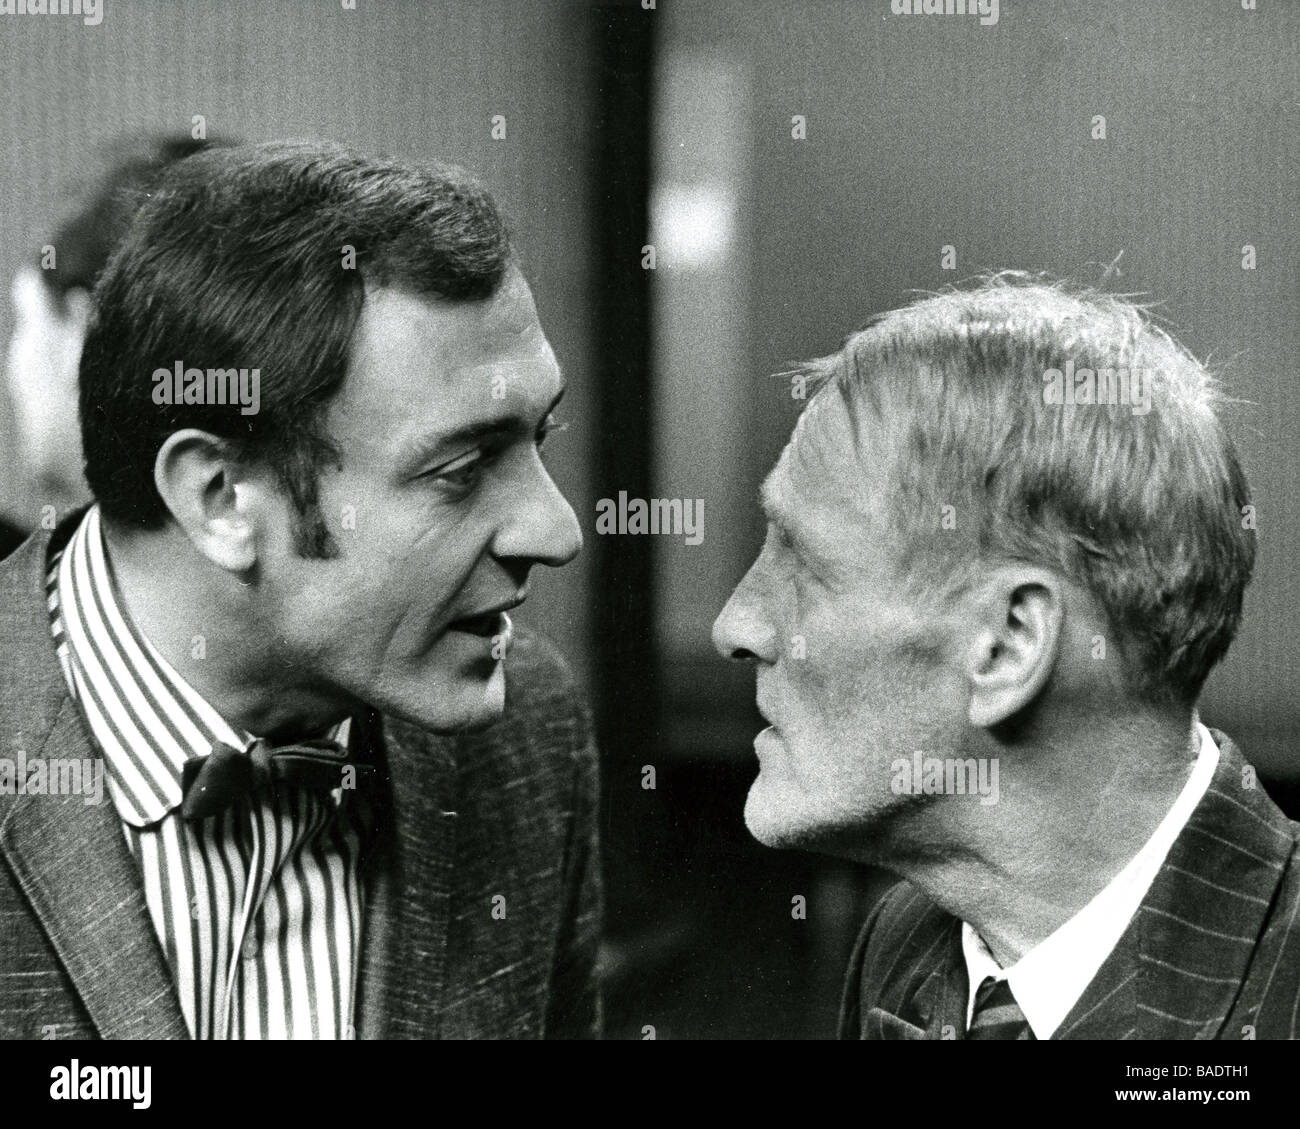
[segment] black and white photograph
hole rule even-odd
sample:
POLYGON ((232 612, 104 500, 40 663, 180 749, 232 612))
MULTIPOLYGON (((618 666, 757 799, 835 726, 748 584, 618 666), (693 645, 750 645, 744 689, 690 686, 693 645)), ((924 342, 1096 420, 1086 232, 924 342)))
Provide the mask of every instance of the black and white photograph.
MULTIPOLYGON (((234 1101, 182 1043, 337 1042, 1063 1042, 1059 1051, 863 1047, 868 1087, 942 1063, 953 1083, 894 1094, 917 1114, 1025 1074, 1068 1107, 1260 1105, 1289 1078, 1275 1045, 1300 1031, 1300 0, 0 0, 0 870, 0 1039, 20 1044, 5 1076, 32 1111, 167 1110, 234 1101)), ((276 1050, 285 1077, 409 1062, 392 1095, 490 1060, 358 1045, 340 1059, 276 1050)), ((669 1058, 631 1047, 615 1057, 635 1077, 669 1058)), ((232 1078, 266 1057, 241 1045, 216 1061, 232 1078)), ((573 1048, 547 1052, 548 1075, 594 1061, 573 1048)), ((710 1051, 675 1053, 718 1082, 710 1051)), ((762 1052, 736 1075, 762 1083, 762 1052)))

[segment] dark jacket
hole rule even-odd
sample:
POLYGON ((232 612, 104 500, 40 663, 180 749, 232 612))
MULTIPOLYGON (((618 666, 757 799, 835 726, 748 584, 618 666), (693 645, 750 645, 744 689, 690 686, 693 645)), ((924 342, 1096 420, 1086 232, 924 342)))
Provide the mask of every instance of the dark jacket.
MULTIPOLYGON (((539 637, 519 633, 507 660, 507 698, 504 719, 478 734, 446 738, 372 713, 361 725, 362 755, 379 767, 380 832, 360 860, 365 909, 356 1002, 359 1038, 493 1038, 590 1037, 599 1033, 599 1002, 594 972, 600 913, 596 760, 587 718, 561 660, 539 637), (505 917, 492 913, 496 895, 504 896, 505 917)), ((83 795, 0 795, 0 1038, 188 1037, 170 972, 149 917, 137 865, 127 850, 117 811, 107 794, 100 805, 86 805, 83 795)), ((49 538, 68 536, 70 522, 41 535, 0 565, 0 757, 99 758, 100 754, 68 692, 51 637, 43 589, 49 538)))
MULTIPOLYGON (((1086 1039, 1296 1039, 1300 1020, 1300 825, 1287 819, 1263 791, 1235 745, 1223 733, 1211 731, 1222 755, 1209 788, 1175 842, 1132 922, 1053 1038, 1086 1039)), ((888 891, 860 934, 850 966, 840 1025, 841 1038, 884 1039, 963 1038, 968 982, 960 944, 960 922, 906 882, 888 891)))

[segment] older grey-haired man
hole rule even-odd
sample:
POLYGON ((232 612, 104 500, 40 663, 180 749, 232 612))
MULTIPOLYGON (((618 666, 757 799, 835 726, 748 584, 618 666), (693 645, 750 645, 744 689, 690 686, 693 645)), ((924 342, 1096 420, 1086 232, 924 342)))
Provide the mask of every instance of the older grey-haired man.
POLYGON ((850 971, 840 1030, 848 1038, 1296 1038, 1300 988, 1300 829, 1272 804, 1232 741, 1201 723, 1195 706, 1206 676, 1233 640, 1256 551, 1247 482, 1216 410, 1216 388, 1206 369, 1131 303, 1004 273, 882 315, 834 355, 807 366, 814 394, 761 494, 769 525, 764 547, 713 628, 719 651, 757 666, 757 703, 770 725, 755 741, 760 769, 744 813, 751 832, 766 845, 813 849, 885 867, 904 879, 883 898, 862 930, 850 971))

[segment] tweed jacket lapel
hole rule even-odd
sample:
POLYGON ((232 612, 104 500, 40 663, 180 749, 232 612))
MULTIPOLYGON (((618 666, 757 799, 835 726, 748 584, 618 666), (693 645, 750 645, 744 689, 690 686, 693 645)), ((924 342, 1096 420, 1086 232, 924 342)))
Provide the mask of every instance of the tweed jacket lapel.
POLYGON ((1175 843, 1129 929, 1054 1037, 1061 1038, 1209 1039, 1217 1037, 1242 1038, 1244 1033, 1222 1030, 1238 996, 1294 843, 1289 823, 1266 796, 1236 746, 1223 733, 1211 731, 1220 749, 1220 762, 1206 794, 1175 843))
MULTIPOLYGON (((378 781, 372 798, 374 831, 360 857, 364 913, 355 1018, 361 1038, 432 1038, 438 1034, 446 979, 452 877, 456 840, 456 743, 380 717, 372 711, 363 716, 356 737, 359 759, 376 765, 378 781)), ((188 1037, 169 969, 150 919, 137 866, 129 854, 112 801, 87 806, 82 795, 0 797, 0 849, 52 941, 101 1037, 188 1037)), ((102 759, 66 687, 51 638, 45 598, 45 563, 49 537, 31 538, 0 571, 0 700, 5 729, 0 735, 0 755, 11 756, 21 746, 29 757, 102 759)), ((66 539, 81 513, 65 521, 53 537, 66 539)))
POLYGON ((366 909, 363 937, 363 958, 358 980, 356 1012, 360 1038, 438 1038, 446 983, 452 876, 456 836, 454 740, 435 737, 371 713, 362 728, 360 754, 380 767, 376 801, 376 834, 361 860, 366 909))
MULTIPOLYGON (((169 971, 151 923, 136 866, 127 849, 114 806, 106 794, 100 804, 87 804, 85 795, 32 795, 6 796, 0 826, 0 849, 65 967, 100 1035, 106 1038, 186 1038, 188 1034, 169 971)), ((44 579, 47 538, 30 539, 0 574, 0 692, 3 696, 4 755, 12 758, 20 747, 29 757, 103 760, 90 739, 62 678, 45 610, 44 579)))

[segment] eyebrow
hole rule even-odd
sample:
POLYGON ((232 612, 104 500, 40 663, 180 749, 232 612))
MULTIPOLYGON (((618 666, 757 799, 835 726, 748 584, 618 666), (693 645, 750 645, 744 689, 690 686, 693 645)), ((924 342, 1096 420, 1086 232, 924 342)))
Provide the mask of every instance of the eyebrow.
MULTIPOLYGON (((468 423, 445 433, 435 433, 422 436, 412 441, 398 460, 398 465, 409 472, 453 448, 474 444, 488 438, 522 434, 534 430, 534 423, 516 413, 468 423)), ((562 380, 560 388, 541 416, 543 422, 556 409, 568 387, 562 380)))

